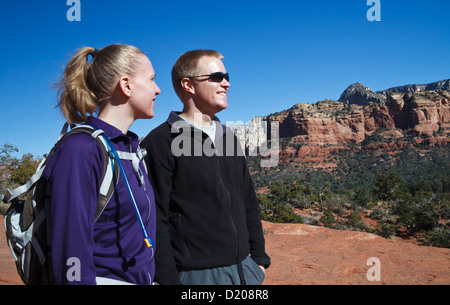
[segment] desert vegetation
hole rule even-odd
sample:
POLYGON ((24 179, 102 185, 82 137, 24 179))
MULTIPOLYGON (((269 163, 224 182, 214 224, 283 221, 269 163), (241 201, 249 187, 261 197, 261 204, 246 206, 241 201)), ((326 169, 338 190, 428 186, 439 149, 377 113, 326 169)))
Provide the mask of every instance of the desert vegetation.
POLYGON ((316 169, 292 160, 293 155, 286 155, 286 159, 281 161, 277 168, 257 169, 258 162, 249 157, 249 162, 258 192, 258 197, 262 219, 274 222, 282 222, 303 223, 344 230, 353 230, 374 233, 386 238, 400 237, 417 239, 422 245, 450 248, 450 194, 449 147, 447 146, 417 147, 408 146, 394 153, 350 148, 336 152, 332 157, 338 166, 332 170, 316 169))

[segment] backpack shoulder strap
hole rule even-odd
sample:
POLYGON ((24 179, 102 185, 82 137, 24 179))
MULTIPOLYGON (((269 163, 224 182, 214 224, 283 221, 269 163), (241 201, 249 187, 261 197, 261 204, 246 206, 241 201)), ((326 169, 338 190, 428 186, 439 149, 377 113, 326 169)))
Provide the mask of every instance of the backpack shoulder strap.
POLYGON ((119 168, 110 153, 107 145, 103 137, 99 135, 104 133, 102 129, 97 129, 87 124, 83 124, 85 125, 80 125, 72 129, 67 135, 75 133, 85 133, 91 135, 92 138, 95 139, 100 146, 102 150, 103 156, 103 170, 100 187, 99 200, 97 206, 95 217, 95 221, 97 221, 113 194, 116 186, 118 182, 119 172, 119 168))
POLYGON ((71 135, 75 134, 84 133, 90 135, 100 146, 103 153, 103 171, 101 180, 100 193, 95 216, 95 221, 97 221, 110 199, 118 182, 119 172, 119 168, 114 159, 110 154, 104 139, 100 135, 104 132, 99 129, 97 130, 88 125, 80 125, 73 128, 68 132, 67 131, 69 125, 66 123, 61 131, 59 139, 46 157, 40 163, 36 171, 27 183, 12 190, 8 189, 2 199, 6 203, 10 203, 22 194, 29 191, 41 177, 46 165, 47 161, 60 145, 64 139, 71 135))
POLYGON ((40 163, 37 168, 35 172, 28 181, 27 183, 18 187, 13 190, 8 189, 2 199, 6 203, 10 203, 14 201, 17 197, 24 193, 29 191, 41 177, 46 165, 48 158, 54 153, 61 143, 64 138, 69 134, 67 132, 69 125, 66 121, 62 129, 58 140, 51 150, 40 163))

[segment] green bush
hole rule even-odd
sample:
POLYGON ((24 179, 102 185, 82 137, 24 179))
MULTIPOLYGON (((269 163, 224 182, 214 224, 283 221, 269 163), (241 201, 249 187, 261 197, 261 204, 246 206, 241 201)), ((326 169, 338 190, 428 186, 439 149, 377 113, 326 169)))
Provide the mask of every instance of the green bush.
POLYGON ((399 216, 399 222, 405 224, 410 232, 415 232, 423 230, 430 230, 437 226, 440 218, 441 218, 441 213, 439 207, 436 203, 436 199, 431 193, 419 192, 414 197, 410 196, 407 196, 396 201, 394 209, 395 213, 399 216))
POLYGON ((336 223, 337 222, 335 217, 333 213, 329 210, 327 208, 324 212, 324 216, 322 216, 320 220, 325 227, 327 227, 332 228, 336 223))
POLYGON ((362 218, 359 213, 355 210, 350 214, 349 219, 349 223, 353 226, 357 226, 362 222, 362 218))
POLYGON ((384 238, 389 238, 394 235, 395 235, 395 229, 393 225, 386 222, 380 221, 379 220, 378 225, 380 229, 376 230, 376 234, 384 238))
POLYGON ((358 206, 369 208, 373 206, 374 199, 373 198, 371 191, 370 192, 367 188, 359 187, 355 190, 353 197, 353 202, 358 206))
POLYGON ((423 244, 426 246, 430 246, 446 248, 450 248, 450 229, 447 228, 437 227, 432 230, 428 231, 425 235, 423 244))
POLYGON ((290 205, 281 203, 282 204, 275 204, 270 200, 263 196, 258 196, 258 200, 260 211, 260 216, 262 220, 278 223, 304 223, 303 218, 295 213, 293 209, 290 205))
POLYGON ((402 184, 403 178, 399 177, 396 173, 391 173, 389 174, 380 174, 377 176, 377 180, 375 184, 375 193, 377 197, 381 200, 387 200, 394 199, 402 184))

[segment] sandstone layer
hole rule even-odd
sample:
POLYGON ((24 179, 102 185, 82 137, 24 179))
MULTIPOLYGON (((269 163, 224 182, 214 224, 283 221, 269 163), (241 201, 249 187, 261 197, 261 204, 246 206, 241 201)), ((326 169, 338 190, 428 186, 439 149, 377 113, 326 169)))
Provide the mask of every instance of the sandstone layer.
POLYGON ((419 138, 441 136, 448 138, 450 131, 450 92, 446 91, 435 92, 430 90, 425 92, 391 93, 387 95, 387 103, 381 103, 370 102, 366 105, 351 104, 346 106, 343 102, 330 100, 321 101, 315 104, 297 104, 288 110, 268 116, 266 120, 279 122, 279 138, 291 137, 293 143, 312 145, 333 145, 349 143, 360 143, 378 131, 382 137, 392 140, 403 138, 409 135, 419 138))

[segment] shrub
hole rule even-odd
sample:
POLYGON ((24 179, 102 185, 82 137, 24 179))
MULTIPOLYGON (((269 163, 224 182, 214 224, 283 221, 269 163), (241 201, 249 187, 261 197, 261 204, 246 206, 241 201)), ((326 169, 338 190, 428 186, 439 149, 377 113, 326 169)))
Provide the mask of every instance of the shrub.
POLYGON ((400 222, 408 226, 408 231, 415 232, 423 230, 431 230, 438 224, 440 216, 439 209, 434 203, 429 201, 425 201, 421 198, 415 197, 409 200, 401 201, 396 202, 395 212, 399 215, 399 222, 400 222))
POLYGON ((426 246, 430 246, 446 248, 450 248, 450 230, 447 228, 437 227, 432 230, 427 232, 424 237, 424 242, 422 243, 426 246))
POLYGON ((322 216, 320 220, 325 227, 329 227, 329 228, 333 227, 336 223, 336 219, 334 215, 330 210, 326 209, 324 212, 324 216, 322 216))
POLYGON ((353 194, 353 202, 357 205, 362 207, 369 208, 373 206, 374 199, 373 198, 371 192, 366 188, 360 187, 355 190, 354 196, 353 194))
POLYGON ((260 216, 262 220, 278 223, 304 223, 303 218, 295 213, 290 205, 281 203, 282 204, 275 204, 270 200, 262 196, 257 196, 260 210, 260 216))
POLYGON ((395 195, 399 189, 403 181, 404 180, 395 173, 391 173, 386 175, 384 174, 380 174, 377 176, 377 180, 375 184, 375 193, 379 199, 384 200, 388 200, 393 199, 396 197, 395 195))
POLYGON ((394 235, 395 235, 395 229, 393 225, 386 222, 380 221, 379 223, 378 221, 379 230, 376 230, 376 234, 384 238, 389 238, 394 235))
POLYGON ((355 227, 359 225, 362 221, 362 218, 359 213, 355 210, 350 214, 349 219, 350 225, 354 226, 355 227))

